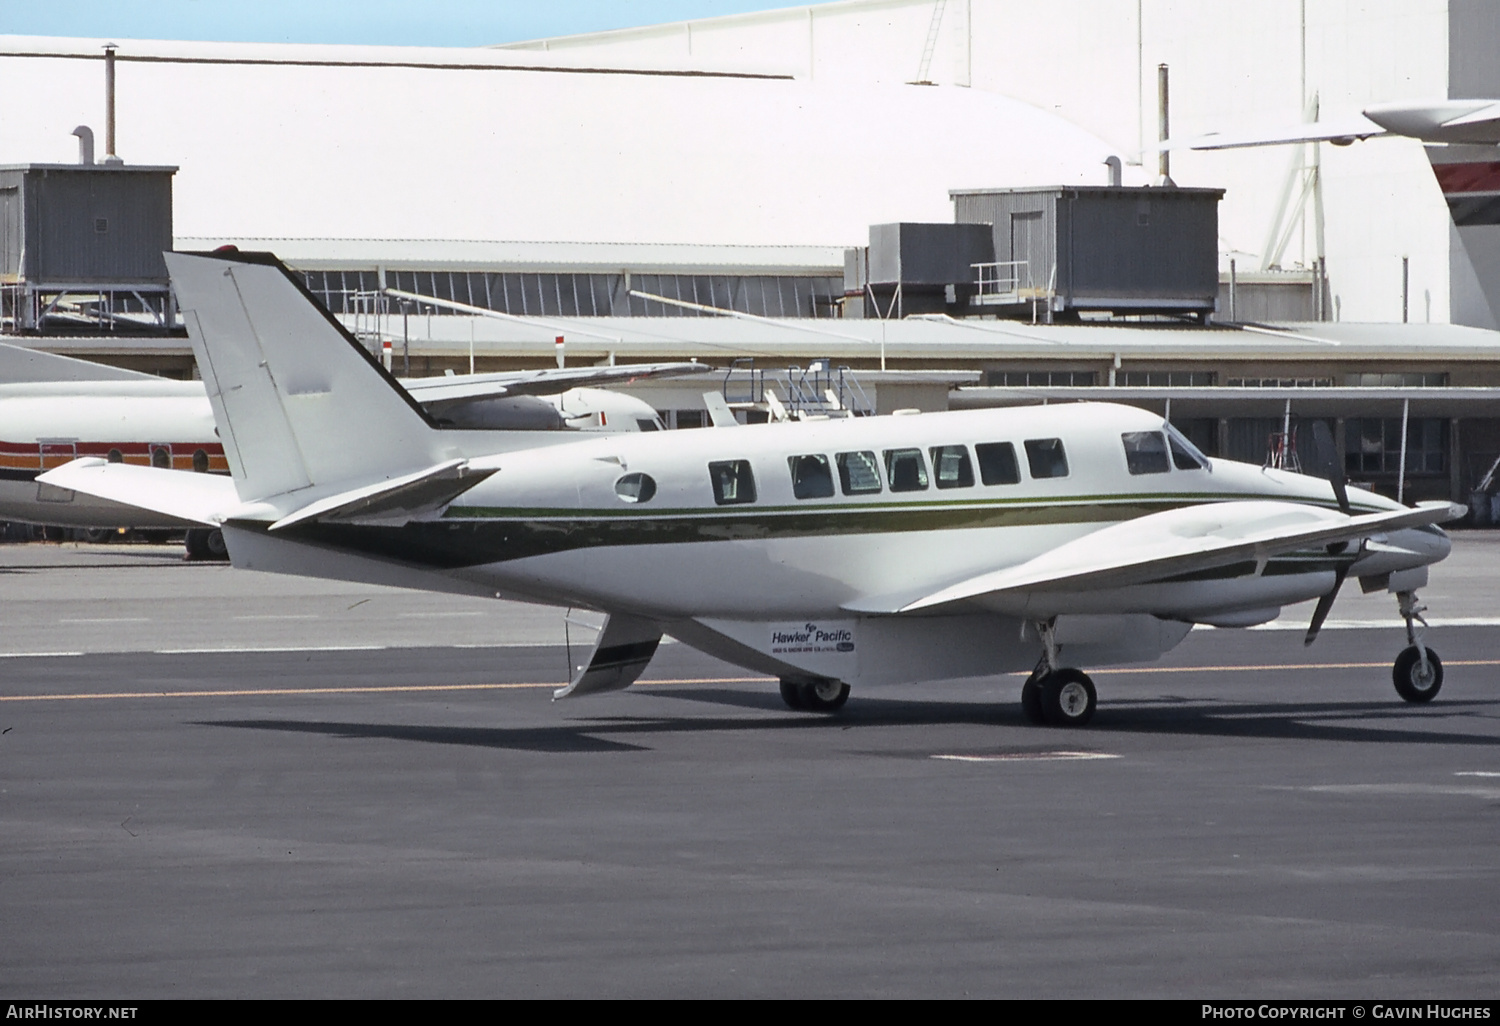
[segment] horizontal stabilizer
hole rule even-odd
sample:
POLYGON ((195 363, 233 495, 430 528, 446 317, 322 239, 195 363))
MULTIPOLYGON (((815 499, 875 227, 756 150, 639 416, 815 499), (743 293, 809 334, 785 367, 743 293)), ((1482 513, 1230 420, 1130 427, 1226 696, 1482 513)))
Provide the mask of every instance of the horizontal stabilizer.
POLYGON ((413 515, 442 507, 495 472, 494 468, 476 469, 466 459, 453 459, 425 470, 336 494, 314 502, 282 518, 271 525, 270 530, 275 531, 309 520, 330 521, 366 521, 413 515))
POLYGON ((161 381, 157 376, 135 371, 105 366, 87 361, 7 344, 0 344, 0 384, 28 382, 99 381, 161 381))
POLYGON ((38 476, 39 482, 187 521, 218 527, 227 512, 241 506, 234 483, 230 477, 110 462, 95 457, 74 460, 38 476))
POLYGON ((430 408, 443 404, 522 395, 555 395, 580 387, 601 387, 641 380, 699 374, 712 369, 704 364, 677 362, 671 363, 544 369, 529 371, 403 379, 399 382, 415 400, 430 408))
POLYGON ((932 593, 861 600, 843 607, 857 613, 905 613, 986 596, 1032 592, 1082 592, 1144 584, 1247 560, 1263 563, 1269 557, 1310 547, 1361 539, 1380 532, 1445 522, 1463 515, 1464 508, 1447 503, 1430 503, 1408 509, 1349 517, 1336 511, 1296 504, 1265 501, 1235 501, 1175 509, 1123 522, 1074 540, 1022 564, 982 574, 932 593))
POLYGON ((586 664, 578 667, 570 684, 554 692, 554 700, 586 694, 622 690, 634 682, 644 671, 654 655, 662 636, 661 628, 654 622, 633 616, 613 614, 607 618, 586 664))

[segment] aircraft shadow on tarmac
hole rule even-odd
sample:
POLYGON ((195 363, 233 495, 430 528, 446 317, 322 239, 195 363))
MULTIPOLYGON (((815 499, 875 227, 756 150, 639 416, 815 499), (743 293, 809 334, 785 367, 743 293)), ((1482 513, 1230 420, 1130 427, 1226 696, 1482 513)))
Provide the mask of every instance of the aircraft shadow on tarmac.
POLYGON ((782 710, 778 697, 764 693, 675 688, 650 693, 654 696, 766 712, 765 718, 697 716, 606 716, 554 725, 517 728, 364 723, 275 719, 196 721, 196 725, 318 734, 341 738, 385 739, 563 754, 582 754, 652 750, 650 745, 623 739, 665 734, 817 729, 842 730, 900 726, 963 725, 1022 728, 1032 735, 1041 730, 1050 741, 1065 737, 1096 744, 1115 734, 1381 743, 1500 746, 1500 735, 1451 730, 1453 716, 1492 718, 1500 701, 1451 701, 1438 710, 1393 706, 1391 702, 1241 703, 1194 700, 1125 700, 1101 706, 1090 728, 1077 732, 1027 726, 1018 708, 965 702, 862 698, 836 716, 814 716, 782 710), (1432 715, 1443 715, 1447 730, 1426 729, 1432 715))

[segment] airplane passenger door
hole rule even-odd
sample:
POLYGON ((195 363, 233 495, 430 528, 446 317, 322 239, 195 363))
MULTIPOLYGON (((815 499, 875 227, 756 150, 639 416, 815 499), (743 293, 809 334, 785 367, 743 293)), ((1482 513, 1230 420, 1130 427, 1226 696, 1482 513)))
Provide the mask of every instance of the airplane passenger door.
MULTIPOLYGON (((62 466, 76 458, 76 440, 52 440, 40 439, 38 443, 39 451, 39 470, 44 471, 62 466)), ((62 489, 52 485, 38 484, 37 501, 53 503, 71 503, 74 499, 75 494, 72 490, 62 489)))

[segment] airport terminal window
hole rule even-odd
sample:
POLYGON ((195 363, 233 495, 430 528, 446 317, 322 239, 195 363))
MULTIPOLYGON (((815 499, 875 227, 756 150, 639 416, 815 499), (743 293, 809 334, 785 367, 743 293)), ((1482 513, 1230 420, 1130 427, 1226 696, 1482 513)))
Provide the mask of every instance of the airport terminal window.
POLYGON ((1125 452, 1128 470, 1133 475, 1167 473, 1171 469, 1165 437, 1161 433, 1152 431, 1122 433, 1121 437, 1125 452))
MULTIPOLYGON (((1398 473, 1401 465, 1401 418, 1349 418, 1345 424, 1345 470, 1349 474, 1398 473)), ((1445 419, 1411 417, 1406 425, 1406 473, 1441 473, 1447 470, 1447 423, 1445 419)))
POLYGON ((749 461, 745 460, 710 462, 709 468, 716 504, 726 505, 751 503, 755 501, 756 493, 753 475, 749 461))
POLYGON ((885 450, 884 454, 887 476, 892 492, 922 491, 928 489, 928 477, 924 459, 920 449, 885 450))
POLYGON ((873 451, 861 451, 836 454, 836 461, 843 494, 848 495, 878 493, 882 490, 877 458, 873 451))
POLYGON ((974 482, 974 474, 967 447, 962 445, 932 447, 930 453, 936 486, 940 489, 973 487, 974 482))
POLYGON ((1031 477, 1035 479, 1067 477, 1069 472, 1067 461, 1063 445, 1059 438, 1027 440, 1024 444, 1026 449, 1031 477))
POLYGON ((1018 484, 1020 480, 1019 469, 1014 447, 1010 442, 1000 443, 979 443, 975 447, 982 482, 985 486, 1018 484))
POLYGON ((622 501, 629 503, 646 503, 655 495, 656 485, 653 478, 643 473, 630 473, 617 480, 614 487, 617 495, 622 501))
POLYGON ((831 470, 827 456, 819 454, 788 457, 788 461, 793 485, 794 496, 798 499, 823 498, 831 497, 835 494, 831 470))

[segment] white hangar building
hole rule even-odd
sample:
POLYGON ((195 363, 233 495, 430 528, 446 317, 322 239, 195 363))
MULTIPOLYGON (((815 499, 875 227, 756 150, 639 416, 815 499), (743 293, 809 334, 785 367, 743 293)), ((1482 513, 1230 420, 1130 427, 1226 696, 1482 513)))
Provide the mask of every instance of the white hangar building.
MULTIPOLYGON (((1370 104, 1388 101, 1500 97, 1500 7, 1490 0, 1264 0, 1248 4, 1146 0, 849 0, 780 10, 518 44, 507 48, 592 60, 688 59, 703 67, 731 66, 771 54, 802 80, 824 84, 933 82, 937 91, 956 89, 1011 97, 1048 111, 1106 141, 1112 151, 1156 174, 1157 65, 1170 65, 1170 118, 1173 137, 1286 126, 1355 114, 1370 104)), ((1220 214, 1221 271, 1233 257, 1241 274, 1275 267, 1311 271, 1325 258, 1331 320, 1401 321, 1404 259, 1408 319, 1500 328, 1474 266, 1500 276, 1500 259, 1464 250, 1420 142, 1383 138, 1344 148, 1329 145, 1172 154, 1171 176, 1179 185, 1225 188, 1220 214)), ((845 131, 937 143, 958 158, 1004 129, 984 123, 913 126, 870 103, 845 131)), ((1023 184, 994 174, 979 182, 950 178, 949 186, 1023 184)))

